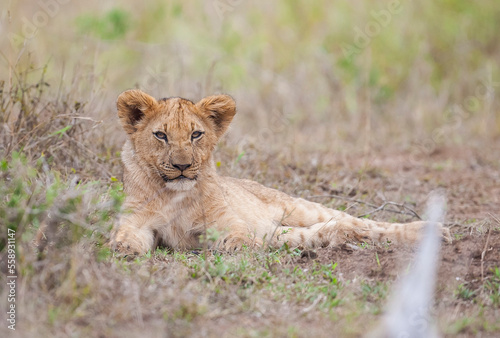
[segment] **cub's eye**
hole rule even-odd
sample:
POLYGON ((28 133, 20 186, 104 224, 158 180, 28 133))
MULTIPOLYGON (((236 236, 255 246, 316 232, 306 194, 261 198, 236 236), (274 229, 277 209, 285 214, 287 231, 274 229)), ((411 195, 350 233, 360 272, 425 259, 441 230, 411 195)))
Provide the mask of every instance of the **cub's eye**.
POLYGON ((165 133, 161 132, 154 132, 153 134, 156 138, 160 140, 165 140, 163 141, 167 142, 167 135, 165 133))
POLYGON ((196 131, 195 130, 192 134, 191 138, 192 140, 200 138, 204 133, 205 132, 196 131))

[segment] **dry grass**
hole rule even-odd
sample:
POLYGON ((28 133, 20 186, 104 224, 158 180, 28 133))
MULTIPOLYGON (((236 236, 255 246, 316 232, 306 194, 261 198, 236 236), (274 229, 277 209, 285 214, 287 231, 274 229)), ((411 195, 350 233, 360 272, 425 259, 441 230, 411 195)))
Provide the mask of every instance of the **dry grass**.
MULTIPOLYGON (((359 336, 376 326, 400 267, 383 262, 399 261, 381 248, 365 248, 358 263, 349 260, 353 252, 319 251, 320 259, 310 261, 301 250, 247 251, 232 256, 201 252, 170 252, 161 250, 131 262, 114 258, 104 245, 123 197, 121 190, 119 155, 124 136, 116 120, 114 101, 120 91, 137 86, 158 97, 177 95, 195 100, 218 91, 235 96, 239 110, 232 128, 215 153, 220 173, 253 179, 296 196, 339 195, 345 199, 323 198, 316 200, 359 216, 374 210, 356 199, 379 205, 388 200, 403 203, 420 213, 428 192, 438 187, 445 189, 449 199, 449 218, 458 242, 472 233, 482 267, 499 247, 494 235, 485 249, 486 229, 499 229, 500 105, 497 97, 500 84, 498 32, 500 28, 500 7, 495 0, 486 0, 478 4, 462 1, 438 3, 432 1, 402 2, 400 11, 351 58, 344 56, 342 46, 356 44, 356 30, 376 20, 369 13, 388 9, 388 2, 361 0, 333 4, 327 0, 311 2, 183 2, 72 2, 58 5, 33 35, 26 26, 43 10, 36 2, 9 1, 1 15, 0 32, 9 38, 0 41, 0 225, 17 230, 18 319, 17 336, 137 336, 146 331, 155 336, 331 336, 332 332, 345 336, 359 336), (38 253, 31 243, 41 225, 52 229, 46 248, 38 253), (227 11, 218 16, 215 5, 225 3, 227 11)), ((440 331, 447 335, 498 335, 498 304, 500 276, 487 262, 483 278, 473 274, 474 249, 450 267, 458 281, 440 280, 435 311, 440 331)), ((0 234, 1 280, 0 303, 3 310, 6 305, 6 230, 0 234)), ((372 218, 396 221, 412 220, 411 216, 378 211, 372 218)), ((12 334, 2 319, 0 335, 12 334)))

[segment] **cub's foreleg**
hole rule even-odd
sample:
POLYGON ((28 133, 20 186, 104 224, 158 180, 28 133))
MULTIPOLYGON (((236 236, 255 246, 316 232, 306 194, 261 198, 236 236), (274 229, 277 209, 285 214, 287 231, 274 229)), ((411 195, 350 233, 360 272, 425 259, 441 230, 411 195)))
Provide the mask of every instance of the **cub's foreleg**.
POLYGON ((151 215, 132 214, 123 216, 113 230, 111 236, 110 245, 112 249, 117 251, 122 254, 131 255, 142 255, 154 249, 154 241, 155 243, 154 233, 151 226, 155 221, 155 217, 151 215))

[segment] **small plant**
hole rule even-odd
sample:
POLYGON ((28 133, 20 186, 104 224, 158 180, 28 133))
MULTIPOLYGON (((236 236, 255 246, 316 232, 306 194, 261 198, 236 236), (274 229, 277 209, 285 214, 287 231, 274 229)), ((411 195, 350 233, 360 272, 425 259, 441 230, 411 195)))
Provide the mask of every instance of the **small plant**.
POLYGON ((238 163, 242 158, 245 154, 245 153, 243 150, 237 157, 235 160, 235 164, 239 164, 238 163))
POLYGON ((472 290, 468 288, 467 287, 463 282, 461 285, 460 283, 454 293, 457 298, 464 300, 470 300, 474 298, 476 296, 477 290, 472 290))
POLYGON ((362 281, 361 284, 361 288, 363 296, 363 299, 369 301, 380 301, 385 299, 387 295, 388 289, 388 285, 382 282, 378 281, 374 282, 376 283, 371 283, 367 281, 362 281))
POLYGON ((365 242, 362 242, 358 244, 359 247, 363 249, 369 249, 370 247, 369 243, 365 242))
POLYGON ((495 267, 493 271, 493 275, 490 280, 486 281, 484 285, 485 290, 488 294, 493 306, 495 307, 499 307, 500 305, 500 269, 499 267, 495 267))
POLYGON ((379 268, 381 267, 381 265, 378 254, 379 253, 375 252, 376 261, 379 268))
POLYGON ((345 204, 341 204, 343 205, 339 205, 337 208, 337 210, 342 211, 346 211, 347 207, 347 205, 345 204))

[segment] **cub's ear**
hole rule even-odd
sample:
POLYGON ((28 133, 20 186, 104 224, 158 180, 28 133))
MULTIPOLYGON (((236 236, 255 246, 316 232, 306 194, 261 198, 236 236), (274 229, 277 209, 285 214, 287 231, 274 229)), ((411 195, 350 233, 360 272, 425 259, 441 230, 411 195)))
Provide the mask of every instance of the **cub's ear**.
POLYGON ((137 130, 136 126, 138 122, 142 120, 148 113, 151 110, 157 105, 157 101, 152 97, 145 93, 139 90, 128 90, 119 95, 117 102, 118 118, 119 116, 123 128, 128 134, 132 134, 137 130))
POLYGON ((232 120, 236 112, 236 106, 235 102, 231 96, 227 95, 216 95, 212 96, 209 96, 199 101, 196 105, 200 111, 201 116, 212 121, 216 135, 219 138, 224 134, 232 120))

